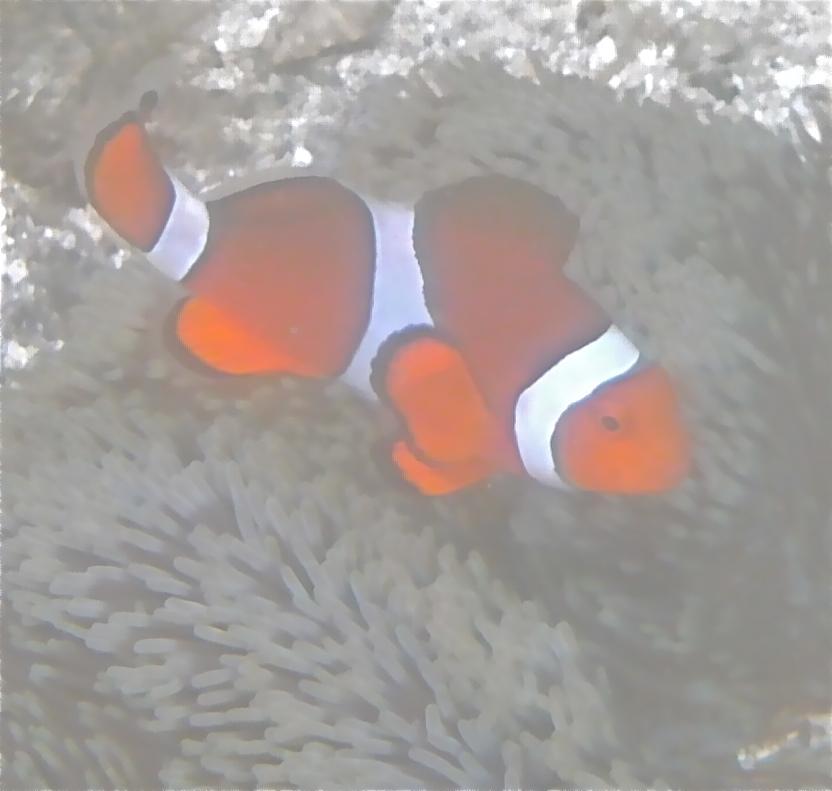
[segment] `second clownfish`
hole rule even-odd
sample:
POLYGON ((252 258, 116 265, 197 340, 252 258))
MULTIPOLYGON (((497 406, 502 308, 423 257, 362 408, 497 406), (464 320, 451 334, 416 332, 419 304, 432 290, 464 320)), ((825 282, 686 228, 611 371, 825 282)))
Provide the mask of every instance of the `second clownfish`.
POLYGON ((662 367, 647 361, 594 301, 565 276, 563 268, 577 235, 577 220, 557 198, 528 183, 500 175, 478 176, 428 192, 412 206, 378 202, 330 178, 303 176, 270 181, 206 203, 192 194, 162 165, 152 147, 140 112, 128 112, 100 132, 85 159, 84 176, 88 198, 102 218, 167 276, 182 283, 191 296, 176 308, 175 333, 186 351, 213 370, 234 375, 277 373, 316 378, 339 378, 370 398, 387 403, 400 417, 401 435, 391 443, 391 458, 405 479, 427 495, 454 492, 501 472, 527 475, 545 484, 611 493, 657 493, 678 485, 689 469, 689 442, 672 382, 662 367))

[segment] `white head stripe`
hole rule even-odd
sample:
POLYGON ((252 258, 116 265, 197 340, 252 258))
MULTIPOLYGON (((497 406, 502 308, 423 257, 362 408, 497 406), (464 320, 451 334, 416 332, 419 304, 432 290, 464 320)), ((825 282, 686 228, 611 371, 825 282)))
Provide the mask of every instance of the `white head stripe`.
POLYGON ((176 178, 168 174, 174 188, 174 201, 168 219, 158 240, 147 256, 153 265, 170 278, 178 281, 185 277, 204 250, 207 239, 209 219, 206 205, 187 190, 176 178))
POLYGON ((364 199, 373 216, 375 236, 375 270, 370 319, 362 339, 349 365, 340 378, 360 391, 365 397, 376 398, 375 393, 370 383, 371 365, 380 347, 392 334, 414 325, 433 325, 432 320, 425 303, 422 274, 415 253, 413 241, 414 209, 364 199))
POLYGON ((556 470, 551 448, 551 439, 559 420, 569 408, 585 398, 603 384, 629 371, 638 360, 639 351, 615 325, 611 325, 600 337, 563 358, 521 393, 515 409, 515 435, 522 462, 528 474, 545 484, 566 487, 556 470))

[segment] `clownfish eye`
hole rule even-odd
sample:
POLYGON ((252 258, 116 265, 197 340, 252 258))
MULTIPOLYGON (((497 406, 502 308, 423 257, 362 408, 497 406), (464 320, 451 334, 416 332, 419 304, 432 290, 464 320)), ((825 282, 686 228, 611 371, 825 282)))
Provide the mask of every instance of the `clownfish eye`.
POLYGON ((609 431, 618 431, 620 428, 620 424, 618 420, 614 417, 610 415, 604 415, 600 421, 603 428, 609 431))

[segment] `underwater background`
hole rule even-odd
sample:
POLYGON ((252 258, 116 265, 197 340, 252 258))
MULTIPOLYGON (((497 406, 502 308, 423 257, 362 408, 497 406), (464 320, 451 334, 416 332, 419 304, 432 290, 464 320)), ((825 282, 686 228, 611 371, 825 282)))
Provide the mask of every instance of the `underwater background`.
POLYGON ((815 2, 274 2, 4 3, 0 10, 3 263, 2 788, 303 787, 817 787, 830 785, 832 717, 832 240, 829 8, 815 2), (373 195, 411 200, 425 189, 488 170, 524 178, 558 195, 581 218, 580 238, 566 269, 679 382, 696 445, 694 475, 668 497, 636 499, 554 492, 522 480, 502 480, 444 500, 427 500, 401 486, 372 450, 385 436, 384 421, 343 387, 264 378, 217 382, 181 366, 162 343, 164 319, 181 293, 105 230, 76 187, 75 164, 102 110, 149 86, 160 91, 152 129, 164 161, 198 192, 306 166, 347 178, 373 195))

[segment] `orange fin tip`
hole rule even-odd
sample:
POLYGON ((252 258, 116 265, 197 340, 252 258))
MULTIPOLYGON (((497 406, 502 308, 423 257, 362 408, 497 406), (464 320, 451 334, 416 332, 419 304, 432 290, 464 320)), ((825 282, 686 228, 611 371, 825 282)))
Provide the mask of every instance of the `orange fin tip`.
POLYGON ((439 496, 454 493, 488 478, 494 471, 493 467, 486 462, 476 461, 447 465, 431 465, 418 458, 405 441, 398 441, 393 445, 392 458, 404 479, 426 496, 439 496))
POLYGON ((272 345, 258 337, 245 327, 209 302, 198 298, 182 300, 174 309, 171 322, 175 335, 175 343, 189 356, 215 372, 234 375, 243 375, 272 373, 307 374, 306 366, 282 353, 272 345))

